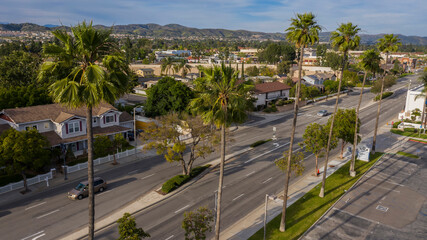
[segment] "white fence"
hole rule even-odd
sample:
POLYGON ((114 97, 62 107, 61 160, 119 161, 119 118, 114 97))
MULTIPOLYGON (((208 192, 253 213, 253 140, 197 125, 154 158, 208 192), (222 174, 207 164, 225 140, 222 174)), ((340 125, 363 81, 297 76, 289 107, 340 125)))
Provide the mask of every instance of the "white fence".
MULTIPOLYGON (((27 179, 27 184, 28 186, 44 181, 46 181, 46 179, 52 179, 55 171, 55 169, 51 169, 50 172, 31 178, 27 179)), ((23 181, 19 181, 21 182, 12 183, 2 187, 0 187, 0 194, 1 194, 18 189, 20 189, 24 187, 23 181)), ((67 173, 70 173, 85 169, 89 166, 87 162, 73 166, 67 167, 67 173)), ((113 161, 114 158, 112 154, 102 158, 95 159, 94 161, 94 165, 99 165, 108 162, 113 161)), ((123 152, 116 153, 116 159, 119 159, 124 157, 129 156, 135 153, 135 149, 131 149, 123 152)))

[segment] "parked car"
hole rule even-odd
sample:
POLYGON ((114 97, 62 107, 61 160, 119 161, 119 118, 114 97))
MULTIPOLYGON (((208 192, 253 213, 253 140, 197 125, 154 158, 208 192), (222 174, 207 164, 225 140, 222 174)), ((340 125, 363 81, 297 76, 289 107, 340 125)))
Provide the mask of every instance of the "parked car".
MULTIPOLYGON (((73 189, 69 192, 68 193, 68 198, 75 200, 76 199, 80 200, 88 196, 88 181, 84 181, 82 182, 81 182, 73 189)), ((103 179, 99 177, 95 177, 94 180, 94 192, 102 192, 106 189, 107 185, 107 182, 103 180, 103 179)))
POLYGON ((327 116, 328 114, 327 110, 320 110, 317 114, 317 116, 327 116))

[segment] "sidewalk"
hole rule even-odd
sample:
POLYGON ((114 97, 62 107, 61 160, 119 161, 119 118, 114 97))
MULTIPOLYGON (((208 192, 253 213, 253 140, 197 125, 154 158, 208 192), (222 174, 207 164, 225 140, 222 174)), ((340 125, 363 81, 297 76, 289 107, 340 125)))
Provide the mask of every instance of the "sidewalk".
MULTIPOLYGON (((264 214, 265 208, 264 204, 262 204, 243 218, 221 232, 221 239, 243 240, 247 239, 263 227, 264 214)), ((322 177, 317 177, 310 175, 315 169, 307 169, 302 177, 296 182, 289 186, 289 192, 288 194, 289 198, 287 204, 288 207, 322 181, 322 177)), ((397 140, 391 145, 381 139, 380 136, 384 138, 390 138, 389 132, 392 125, 385 125, 379 129, 377 136, 377 148, 379 152, 395 152, 400 146, 400 142, 407 140, 407 137, 398 135, 396 136, 397 140)), ((268 207, 267 222, 271 221, 272 219, 281 214, 283 202, 283 190, 275 196, 279 196, 277 200, 268 200, 268 207)), ((339 159, 339 154, 337 154, 333 156, 332 155, 328 165, 334 166, 327 169, 326 175, 329 176, 343 165, 351 159, 339 159)), ((320 168, 320 175, 323 174, 323 163, 320 168)), ((370 133, 367 138, 372 137, 374 133, 370 133)))

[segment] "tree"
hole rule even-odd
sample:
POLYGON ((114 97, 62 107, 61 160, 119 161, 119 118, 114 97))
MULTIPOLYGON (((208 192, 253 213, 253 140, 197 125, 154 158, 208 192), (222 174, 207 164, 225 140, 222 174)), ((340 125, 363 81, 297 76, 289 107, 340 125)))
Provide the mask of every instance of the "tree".
POLYGON ((260 75, 264 76, 268 76, 272 77, 275 73, 274 69, 270 68, 266 66, 262 66, 261 68, 260 66, 259 72, 260 70, 260 75))
POLYGON ((45 45, 43 51, 46 59, 41 68, 39 75, 40 78, 50 75, 57 80, 51 85, 49 89, 54 101, 65 105, 69 107, 86 107, 87 138, 88 144, 88 171, 89 193, 89 234, 88 236, 90 240, 94 239, 94 225, 95 207, 93 181, 93 149, 92 108, 104 101, 112 103, 127 90, 128 80, 130 70, 128 64, 124 59, 116 43, 110 38, 111 30, 102 30, 93 28, 92 23, 83 22, 71 28, 72 35, 68 34, 65 30, 59 29, 52 32, 59 44, 54 43, 45 45))
POLYGON ((387 34, 383 36, 385 37, 379 39, 377 45, 378 51, 386 53, 385 65, 381 86, 380 95, 377 112, 376 121, 373 139, 372 149, 372 153, 375 153, 376 141, 377 132, 382 99, 385 78, 387 74, 386 75, 387 70, 388 58, 390 52, 396 52, 401 45, 400 41, 397 37, 392 34, 387 34))
POLYGON ((113 151, 112 151, 114 159, 113 164, 113 165, 117 165, 118 163, 116 160, 116 158, 115 153, 118 152, 119 149, 121 149, 126 146, 129 146, 129 144, 125 138, 124 138, 123 134, 119 133, 114 135, 114 140, 113 138, 112 145, 113 151))
POLYGON ((293 61, 295 58, 295 48, 292 46, 288 44, 272 43, 270 43, 267 47, 260 52, 258 53, 259 59, 262 62, 266 62, 272 64, 276 64, 281 61, 293 61))
POLYGON ((24 186, 22 193, 28 192, 27 180, 26 175, 29 171, 38 171, 42 169, 50 162, 50 152, 47 148, 49 147, 49 141, 35 129, 31 129, 27 131, 18 131, 13 128, 10 128, 4 132, 0 137, 0 165, 5 167, 6 171, 10 174, 21 174, 23 178, 24 186))
MULTIPOLYGON (((322 156, 326 150, 328 139, 328 127, 317 123, 312 123, 307 126, 303 135, 303 142, 299 144, 301 147, 305 147, 305 151, 313 153, 315 156, 316 163, 315 172, 315 176, 318 176, 318 158, 322 156)), ((332 149, 336 147, 337 143, 337 138, 334 133, 331 143, 330 148, 332 149)))
POLYGON ((322 65, 323 67, 324 61, 325 63, 325 58, 327 51, 327 45, 325 44, 318 44, 316 48, 316 51, 317 61, 321 67, 322 65))
POLYGON ((184 213, 184 219, 182 223, 182 227, 185 231, 185 240, 202 240, 206 239, 206 232, 211 232, 212 228, 211 223, 213 222, 214 218, 212 211, 206 207, 200 207, 194 212, 190 211, 184 213))
POLYGON ((381 93, 381 88, 386 89, 396 84, 396 77, 391 75, 387 75, 380 81, 376 81, 371 88, 371 92, 377 94, 381 93))
POLYGON ((0 87, 0 109, 23 107, 31 106, 48 104, 52 103, 52 99, 48 91, 44 85, 38 87, 37 84, 30 84, 26 86, 17 86, 8 88, 0 87))
POLYGON ((288 41, 295 44, 296 49, 299 49, 300 56, 299 57, 299 71, 298 82, 296 90, 296 95, 294 107, 294 114, 291 135, 286 173, 285 183, 284 188, 284 201, 282 211, 282 215, 279 230, 284 233, 285 229, 286 211, 287 204, 288 192, 288 188, 290 176, 292 155, 295 131, 296 127, 298 113, 300 92, 301 90, 301 81, 302 67, 304 52, 304 48, 310 45, 314 45, 319 39, 319 32, 321 28, 315 20, 315 16, 311 13, 306 13, 302 14, 297 14, 296 17, 291 19, 291 26, 286 29, 286 37, 288 41))
POLYGON ((321 66, 328 67, 330 67, 335 71, 339 69, 342 63, 343 59, 344 58, 340 55, 334 52, 327 52, 324 57, 322 61, 321 66))
POLYGON ((419 79, 421 80, 424 86, 423 91, 422 89, 422 94, 421 94, 415 97, 424 97, 424 103, 422 109, 421 120, 421 124, 424 124, 424 128, 426 128, 427 120, 426 114, 427 98, 427 73, 425 72, 419 79))
POLYGON ((337 47, 342 52, 343 56, 340 79, 338 85, 338 91, 334 111, 331 117, 331 121, 329 133, 328 146, 326 149, 326 157, 322 181, 322 186, 320 191, 319 196, 323 198, 324 196, 324 191, 325 187, 327 166, 329 158, 329 151, 331 142, 335 116, 338 108, 341 86, 344 73, 344 69, 347 62, 347 57, 348 51, 353 50, 359 46, 360 41, 360 37, 357 35, 360 30, 357 26, 350 22, 345 24, 341 24, 336 31, 332 32, 331 35, 332 46, 337 47))
POLYGON ((276 67, 276 74, 288 74, 290 73, 291 63, 292 62, 286 61, 281 61, 283 62, 279 62, 276 67))
POLYGON ((36 83, 38 69, 41 62, 41 58, 37 55, 21 51, 16 51, 8 55, 0 58, 0 86, 7 88, 11 88, 21 86, 25 86, 32 83, 36 83))
POLYGON ((169 75, 170 75, 170 70, 174 71, 175 70, 174 67, 174 63, 172 58, 170 57, 166 57, 168 58, 163 58, 161 62, 161 73, 164 73, 166 70, 166 74, 169 75))
POLYGON ((107 155, 113 151, 111 151, 113 146, 112 142, 107 135, 99 135, 95 137, 93 141, 93 147, 94 157, 95 159, 101 157, 107 156, 107 155))
POLYGON ((170 77, 164 77, 146 91, 147 95, 147 99, 144 108, 145 115, 148 117, 155 117, 165 115, 170 112, 181 112, 185 110, 189 102, 194 96, 193 91, 183 83, 174 79, 170 77))
POLYGON ((259 76, 259 69, 255 66, 250 66, 252 67, 248 67, 246 70, 247 75, 250 76, 259 76))
POLYGON ((243 82, 237 85, 238 74, 235 70, 222 64, 221 66, 217 66, 210 68, 204 70, 205 78, 198 79, 195 83, 195 88, 198 93, 197 97, 190 102, 190 108, 192 111, 200 114, 205 123, 212 123, 221 128, 220 160, 220 170, 218 190, 215 231, 215 239, 219 240, 220 231, 221 205, 223 182, 225 158, 226 136, 225 137, 226 128, 232 123, 241 123, 245 121, 247 117, 247 111, 250 105, 250 92, 253 88, 252 82, 243 82))
MULTIPOLYGON (((349 143, 354 144, 354 135, 358 133, 360 128, 360 119, 357 119, 358 125, 359 126, 355 127, 356 121, 356 114, 355 109, 338 109, 334 121, 334 127, 333 131, 334 131, 333 135, 336 135, 337 138, 341 140, 341 145, 340 158, 343 159, 344 146, 349 143)), ((332 116, 328 121, 327 126, 329 128, 332 120, 332 116)), ((360 141, 360 137, 356 139, 356 143, 360 141)))
POLYGON ((421 116, 421 112, 420 109, 416 108, 413 110, 412 109, 411 116, 412 121, 415 121, 416 119, 416 118, 421 116))
POLYGON ((175 72, 177 72, 181 71, 181 77, 185 78, 187 76, 188 72, 190 72, 192 67, 190 66, 192 65, 187 64, 185 60, 180 61, 178 64, 175 65, 175 72))
POLYGON ((171 113, 170 114, 157 118, 158 124, 154 124, 147 127, 142 136, 145 142, 149 142, 144 147, 145 150, 156 149, 157 154, 163 154, 166 160, 171 163, 176 162, 180 163, 182 167, 183 175, 189 175, 191 171, 194 161, 199 158, 204 158, 214 151, 214 146, 217 144, 215 130, 209 125, 204 124, 200 117, 194 117, 184 114, 183 113, 180 119, 177 113, 171 113), (184 135, 188 135, 190 155, 187 161, 184 157, 184 153, 187 148, 186 142, 183 138, 184 135))
POLYGON ((355 167, 356 152, 355 150, 356 148, 358 135, 357 134, 357 129, 356 129, 360 124, 358 123, 359 119, 359 112, 363 94, 364 87, 368 72, 373 73, 377 72, 379 70, 381 58, 378 52, 372 49, 364 52, 360 57, 360 66, 364 71, 364 75, 362 85, 360 92, 358 104, 356 109, 355 126, 353 144, 353 148, 350 167, 350 176, 354 177, 356 176, 355 167))
POLYGON ((139 240, 141 239, 150 237, 150 235, 141 228, 137 228, 135 220, 134 216, 133 218, 129 213, 124 213, 123 217, 117 220, 120 237, 116 240, 139 240))
POLYGON ((292 154, 290 164, 289 164, 288 160, 290 155, 288 151, 283 152, 283 153, 281 158, 275 160, 275 165, 282 171, 286 173, 288 168, 292 169, 289 173, 289 174, 293 173, 296 175, 302 175, 303 172, 305 168, 303 164, 304 156, 303 152, 298 152, 294 154, 292 154))

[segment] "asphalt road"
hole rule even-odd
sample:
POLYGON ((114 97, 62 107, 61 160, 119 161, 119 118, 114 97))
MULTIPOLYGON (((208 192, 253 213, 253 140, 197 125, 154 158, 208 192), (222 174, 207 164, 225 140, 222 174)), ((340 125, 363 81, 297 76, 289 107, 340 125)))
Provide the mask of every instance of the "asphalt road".
MULTIPOLYGON (((237 157, 226 165, 224 194, 223 201, 222 230, 261 204, 266 193, 278 193, 282 188, 284 176, 272 163, 288 146, 292 117, 292 112, 275 121, 260 124, 259 118, 255 118, 233 133, 235 141, 229 143, 228 152, 237 151, 246 147, 256 141, 271 138, 273 132, 271 127, 276 126, 279 148, 275 147, 272 142, 265 144, 237 157)), ((72 201, 66 198, 66 192, 77 184, 78 180, 48 190, 17 201, 4 203, 0 207, 0 230, 4 239, 56 239, 84 226, 87 224, 87 208, 88 200, 72 201)), ((179 165, 166 163, 163 157, 158 156, 129 164, 125 164, 105 172, 99 172, 95 174, 102 177, 109 183, 107 191, 96 195, 96 219, 103 218, 113 211, 136 199, 142 194, 148 192, 172 176, 181 172, 179 165)), ((217 188, 218 172, 214 170, 196 183, 182 192, 152 207, 142 211, 136 215, 138 225, 150 233, 153 239, 183 239, 183 231, 180 226, 183 212, 205 205, 214 208, 214 193, 217 188)), ((326 123, 327 117, 316 117, 317 110, 325 109, 332 113, 335 99, 325 102, 317 103, 300 111, 296 136, 296 142, 300 141, 306 125, 313 122, 326 123)), ((402 80, 393 89, 403 87, 391 97, 383 101, 380 126, 388 120, 396 117, 398 112, 403 109, 406 89, 402 80)), ((370 103, 373 95, 366 90, 362 104, 361 119, 362 123, 361 132, 362 136, 366 135, 373 130, 375 122, 376 104, 363 108, 370 103)), ((340 102, 340 107, 347 108, 354 107, 357 103, 359 93, 355 91, 349 95, 344 95, 340 102)), ((113 226, 96 234, 99 239, 117 239, 117 226, 113 226)), ((314 168, 314 158, 307 153, 305 163, 307 171, 314 168)), ((217 158, 217 154, 206 159, 198 160, 199 165, 217 158)), ((295 144, 295 150, 300 147, 295 144)), ((298 179, 292 177, 292 182, 298 179)))

